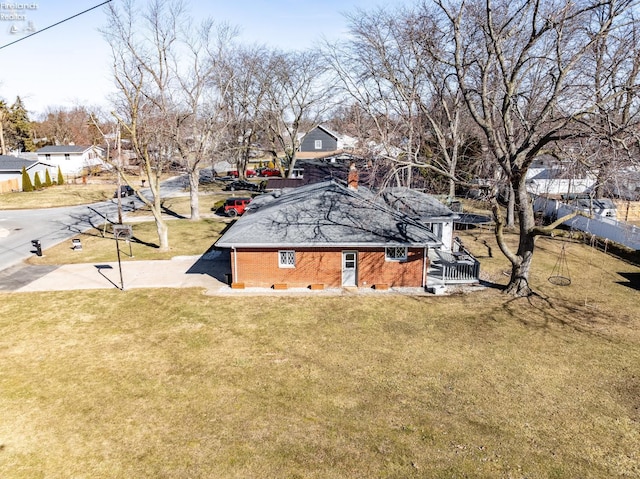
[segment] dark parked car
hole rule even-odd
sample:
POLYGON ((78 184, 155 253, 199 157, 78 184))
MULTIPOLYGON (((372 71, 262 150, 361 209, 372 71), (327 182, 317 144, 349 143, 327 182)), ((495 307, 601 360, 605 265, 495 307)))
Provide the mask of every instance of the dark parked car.
MULTIPOLYGON (((120 188, 120 196, 123 197, 130 196, 135 194, 135 192, 133 188, 127 185, 121 185, 120 188)), ((114 194, 113 198, 117 198, 118 194, 117 188, 114 194)))
POLYGON ((230 191, 243 190, 259 192, 264 190, 263 183, 258 184, 250 182, 243 180, 236 180, 229 183, 223 190, 230 191))
POLYGON ((251 202, 251 198, 228 198, 224 204, 224 211, 227 216, 236 217, 234 216, 242 215, 245 211, 246 206, 251 202))

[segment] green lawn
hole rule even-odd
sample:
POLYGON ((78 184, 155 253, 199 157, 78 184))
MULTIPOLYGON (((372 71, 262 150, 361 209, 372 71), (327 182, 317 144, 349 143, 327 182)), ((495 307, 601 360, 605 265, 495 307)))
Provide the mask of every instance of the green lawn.
MULTIPOLYGON (((199 290, 149 290, 3 294, 0 306, 0 473, 1 478, 347 478, 640 478, 640 294, 629 280, 639 269, 578 243, 565 243, 573 283, 568 288, 553 286, 547 280, 563 243, 543 238, 535 255, 532 283, 539 296, 511 301, 496 288, 444 297, 387 294, 289 297, 207 296, 199 290)), ((493 285, 506 283, 506 263, 487 232, 461 233, 466 245, 482 258, 484 278, 493 285)))

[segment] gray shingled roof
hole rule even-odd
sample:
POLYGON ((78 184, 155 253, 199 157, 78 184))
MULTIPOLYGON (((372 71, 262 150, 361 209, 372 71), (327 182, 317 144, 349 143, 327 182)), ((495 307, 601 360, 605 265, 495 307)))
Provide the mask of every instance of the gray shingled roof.
POLYGON ((384 200, 393 210, 401 212, 413 218, 428 222, 439 220, 456 221, 460 216, 431 195, 418 191, 407 188, 399 187, 382 189, 381 195, 384 200))
POLYGON ((334 181, 327 181, 263 195, 255 198, 244 215, 217 241, 216 246, 223 247, 343 247, 381 246, 398 245, 416 247, 441 245, 428 227, 399 212, 393 211, 367 189, 362 187, 354 191, 334 181))
POLYGON ((18 158, 13 156, 5 155, 0 155, 0 171, 21 171, 24 166, 27 170, 39 162, 36 161, 29 160, 18 158))
POLYGON ((89 145, 50 145, 39 149, 36 153, 40 154, 55 153, 59 154, 66 153, 81 153, 92 147, 89 145))

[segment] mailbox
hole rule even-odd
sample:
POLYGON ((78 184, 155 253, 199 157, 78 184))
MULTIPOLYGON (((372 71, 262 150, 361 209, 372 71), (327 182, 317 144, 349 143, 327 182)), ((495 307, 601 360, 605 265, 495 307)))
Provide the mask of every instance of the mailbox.
POLYGON ((32 240, 31 242, 33 247, 35 248, 36 255, 38 256, 42 256, 42 252, 41 243, 39 240, 32 240))

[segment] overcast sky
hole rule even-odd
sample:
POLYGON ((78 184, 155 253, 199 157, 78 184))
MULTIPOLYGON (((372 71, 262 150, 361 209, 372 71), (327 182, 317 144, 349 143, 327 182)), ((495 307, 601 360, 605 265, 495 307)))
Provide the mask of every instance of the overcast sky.
MULTIPOLYGON (((34 30, 40 30, 102 3, 105 0, 43 0, 34 2, 6 0, 0 3, 0 47, 21 38, 25 39, 0 50, 0 98, 11 104, 20 96, 30 113, 31 119, 35 120, 49 107, 81 105, 106 107, 108 94, 112 89, 109 48, 98 30, 106 24, 104 7, 95 9, 29 38, 23 38, 34 30)), ((209 16, 218 21, 237 26, 241 32, 241 40, 251 44, 255 42, 283 49, 303 48, 311 46, 323 36, 329 39, 336 39, 345 33, 346 23, 343 14, 359 8, 372 9, 382 2, 377 0, 199 0, 190 2, 193 16, 197 18, 209 16)), ((401 5, 411 0, 384 0, 384 5, 401 5)))

